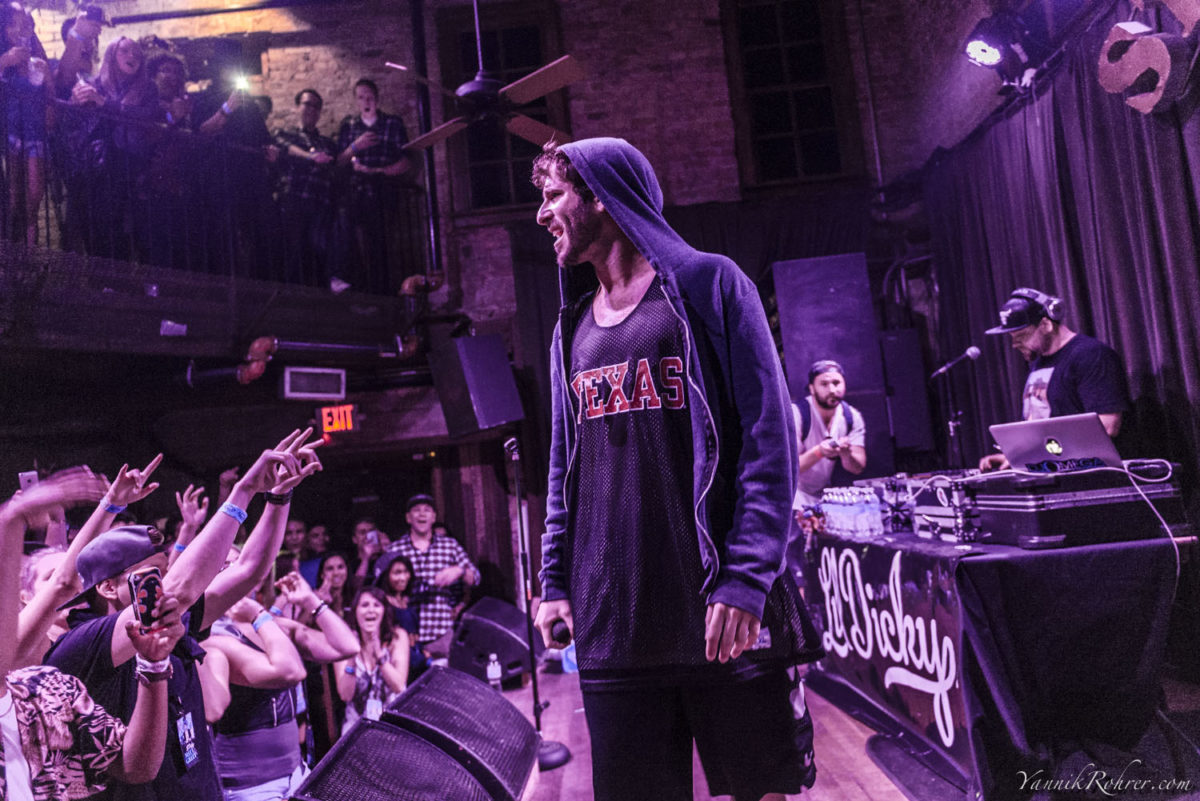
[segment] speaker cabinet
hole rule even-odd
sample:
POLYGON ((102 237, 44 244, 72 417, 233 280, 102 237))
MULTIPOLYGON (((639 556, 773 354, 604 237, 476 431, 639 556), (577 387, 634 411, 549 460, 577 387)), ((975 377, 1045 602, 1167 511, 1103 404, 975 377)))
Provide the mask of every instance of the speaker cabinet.
POLYGON ((453 669, 431 667, 386 709, 380 721, 360 720, 318 764, 293 797, 305 801, 516 801, 522 797, 537 757, 538 737, 533 725, 513 705, 482 682, 453 669))
MULTIPOLYGON (((529 651, 525 613, 514 606, 495 598, 483 597, 463 614, 449 651, 449 666, 482 680, 486 680, 486 668, 490 654, 495 652, 502 667, 502 679, 506 680, 529 670, 529 651)), ((541 637, 535 632, 534 641, 535 657, 540 657, 544 647, 541 637)))
POLYGON ((502 338, 498 334, 452 339, 429 353, 429 360, 435 385, 442 407, 448 432, 453 437, 461 437, 524 419, 513 373, 502 338))

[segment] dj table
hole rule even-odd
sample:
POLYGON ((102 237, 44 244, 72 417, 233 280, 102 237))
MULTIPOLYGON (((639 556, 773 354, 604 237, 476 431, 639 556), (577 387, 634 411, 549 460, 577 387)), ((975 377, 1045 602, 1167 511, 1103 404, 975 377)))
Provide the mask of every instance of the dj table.
POLYGON ((836 684, 904 734, 913 755, 970 798, 1000 799, 1020 796, 1021 771, 1053 770, 1056 753, 1069 743, 1098 742, 1129 750, 1147 730, 1159 698, 1159 678, 1176 578, 1176 553, 1170 540, 1162 538, 1033 551, 1010 546, 943 542, 901 533, 866 540, 816 532, 804 557, 805 598, 821 628, 827 655, 809 676, 836 684))

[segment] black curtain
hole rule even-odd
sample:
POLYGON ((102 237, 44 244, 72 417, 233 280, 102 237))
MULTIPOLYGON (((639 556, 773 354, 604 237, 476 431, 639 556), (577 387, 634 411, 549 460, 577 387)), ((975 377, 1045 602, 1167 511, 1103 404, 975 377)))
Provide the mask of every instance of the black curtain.
MULTIPOLYGON (((985 352, 973 368, 953 375, 965 415, 968 464, 992 446, 986 425, 1016 419, 1026 368, 1005 337, 984 337, 983 330, 997 323, 997 310, 1013 287, 1028 285, 1065 298, 1069 326, 1111 344, 1123 358, 1136 408, 1119 443, 1124 456, 1162 456, 1184 463, 1184 487, 1194 484, 1198 465, 1200 386, 1200 232, 1200 121, 1195 113, 1195 79, 1188 98, 1165 113, 1144 116, 1098 86, 1097 55, 1112 24, 1132 17, 1128 2, 1116 2, 1070 42, 1054 69, 1039 78, 1034 92, 1004 110, 958 147, 935 154, 926 173, 925 198, 932 225, 943 323, 938 337, 943 357, 958 354, 974 342, 985 352)), ((1178 25, 1164 9, 1147 23, 1178 32, 1178 25)))

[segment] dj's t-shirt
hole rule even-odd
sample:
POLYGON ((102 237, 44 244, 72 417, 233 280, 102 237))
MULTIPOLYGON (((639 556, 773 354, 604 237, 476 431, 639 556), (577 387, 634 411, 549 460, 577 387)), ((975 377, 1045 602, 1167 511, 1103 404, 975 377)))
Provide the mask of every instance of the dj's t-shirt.
POLYGON ((1050 356, 1036 358, 1032 363, 1023 394, 1022 419, 1029 420, 1092 412, 1103 414, 1127 412, 1131 406, 1125 375, 1119 358, 1112 348, 1087 335, 1077 333, 1067 344, 1050 356))

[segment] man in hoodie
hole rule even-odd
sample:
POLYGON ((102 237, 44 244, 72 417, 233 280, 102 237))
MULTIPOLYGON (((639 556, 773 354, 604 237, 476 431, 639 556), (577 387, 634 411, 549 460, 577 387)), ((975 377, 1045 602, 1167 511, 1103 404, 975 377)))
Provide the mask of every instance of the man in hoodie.
POLYGON ((820 656, 814 634, 783 568, 797 460, 787 388, 755 286, 729 259, 688 247, 662 216, 662 194, 651 166, 640 152, 620 139, 593 139, 547 148, 534 164, 534 182, 543 192, 537 220, 552 233, 565 298, 552 346, 552 441, 538 627, 551 647, 559 620, 574 635, 591 744, 596 799, 692 799, 691 752, 694 740, 713 793, 746 801, 799 792, 814 781, 811 725, 794 665, 820 656))

